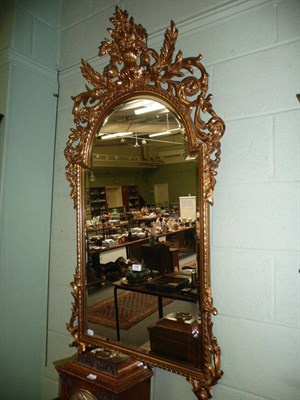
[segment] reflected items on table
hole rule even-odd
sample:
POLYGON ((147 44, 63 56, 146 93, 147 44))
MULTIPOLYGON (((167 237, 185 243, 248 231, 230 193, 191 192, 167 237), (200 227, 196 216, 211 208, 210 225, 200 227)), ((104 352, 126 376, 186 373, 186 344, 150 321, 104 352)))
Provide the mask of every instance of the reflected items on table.
POLYGON ((147 283, 147 287, 156 291, 167 292, 171 293, 172 292, 177 292, 182 289, 189 285, 189 279, 185 277, 170 276, 166 275, 165 276, 161 276, 148 281, 147 283))

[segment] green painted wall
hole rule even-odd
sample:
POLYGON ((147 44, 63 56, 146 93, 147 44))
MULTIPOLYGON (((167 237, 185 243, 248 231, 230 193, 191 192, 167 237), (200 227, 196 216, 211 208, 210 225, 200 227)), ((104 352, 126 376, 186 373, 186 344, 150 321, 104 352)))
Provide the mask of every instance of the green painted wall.
MULTIPOLYGON (((52 185, 53 159, 55 131, 56 98, 52 94, 57 91, 56 71, 53 67, 56 63, 57 27, 59 2, 52 2, 53 18, 46 23, 47 13, 46 6, 51 1, 35 2, 17 1, 15 7, 6 8, 9 20, 13 22, 13 47, 5 47, 0 54, 0 70, 5 70, 5 79, 1 81, 7 90, 2 100, 5 118, 1 128, 1 143, 2 147, 0 217, 1 240, 0 245, 0 301, 1 305, 0 318, 1 322, 0 361, 1 378, 0 387, 0 398, 8 400, 40 400, 42 396, 42 381, 41 377, 46 355, 47 297, 52 185), (46 51, 46 44, 50 47, 52 51, 46 51), (56 57, 50 61, 49 54, 56 57)), ((3 47, 11 42, 6 35, 3 47)))

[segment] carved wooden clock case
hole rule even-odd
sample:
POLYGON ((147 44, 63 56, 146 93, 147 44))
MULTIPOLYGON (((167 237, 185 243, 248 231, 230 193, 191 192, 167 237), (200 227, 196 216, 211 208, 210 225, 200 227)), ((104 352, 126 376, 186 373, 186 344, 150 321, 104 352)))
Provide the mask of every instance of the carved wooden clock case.
POLYGON ((97 352, 92 352, 82 355, 75 360, 69 362, 57 367, 60 375, 61 385, 61 399, 76 400, 139 400, 141 399, 150 400, 150 380, 153 373, 144 364, 126 355, 114 354, 110 351, 106 351, 98 356, 97 352))

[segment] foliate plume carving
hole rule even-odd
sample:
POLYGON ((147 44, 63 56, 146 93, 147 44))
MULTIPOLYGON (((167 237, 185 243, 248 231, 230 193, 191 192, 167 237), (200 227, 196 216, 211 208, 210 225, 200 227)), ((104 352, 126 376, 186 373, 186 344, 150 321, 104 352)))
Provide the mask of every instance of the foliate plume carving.
POLYGON ((69 321, 66 325, 67 330, 70 332, 74 339, 74 340, 70 345, 70 347, 76 347, 80 355, 90 346, 84 343, 79 340, 79 328, 78 324, 79 312, 79 302, 80 296, 79 291, 81 284, 81 279, 78 267, 74 275, 74 281, 71 282, 72 291, 72 295, 74 300, 72 303, 72 309, 71 316, 69 321))
POLYGON ((224 123, 213 110, 211 102, 212 95, 208 93, 208 74, 201 62, 202 55, 184 58, 180 49, 175 56, 175 46, 178 35, 178 31, 173 21, 165 33, 163 45, 159 53, 155 50, 147 46, 147 32, 143 26, 135 23, 133 18, 128 18, 128 12, 116 7, 115 16, 110 19, 115 28, 108 28, 112 40, 104 39, 99 48, 99 56, 109 55, 109 61, 102 74, 98 72, 87 62, 82 60, 82 74, 91 86, 86 86, 86 91, 73 98, 74 102, 73 110, 75 127, 70 135, 65 152, 68 163, 66 174, 75 192, 74 183, 69 177, 73 163, 86 166, 86 159, 87 147, 97 128, 98 116, 107 103, 120 96, 131 91, 156 91, 176 100, 184 113, 190 119, 193 130, 190 140, 192 152, 197 152, 203 142, 207 144, 207 152, 205 160, 207 164, 206 199, 212 204, 212 192, 214 188, 216 171, 220 161, 220 140, 225 130, 224 123), (209 117, 204 119, 204 115, 209 117))
POLYGON ((211 315, 217 315, 217 311, 213 304, 213 300, 211 294, 211 289, 207 288, 204 294, 202 317, 202 326, 204 327, 203 336, 203 348, 205 349, 203 352, 203 359, 204 365, 202 378, 195 378, 192 376, 187 377, 188 382, 193 385, 193 391, 198 399, 199 400, 207 400, 212 398, 211 387, 216 384, 223 374, 223 372, 220 367, 221 350, 212 332, 212 328, 211 315))
POLYGON ((219 346, 216 338, 213 334, 212 329, 213 325, 211 319, 212 315, 215 316, 218 314, 217 310, 213 304, 213 299, 211 295, 211 289, 209 286, 205 291, 203 301, 203 325, 205 328, 203 333, 204 347, 209 350, 204 354, 204 360, 206 375, 207 373, 206 381, 210 382, 210 386, 214 384, 222 377, 223 373, 221 369, 221 350, 219 346))
POLYGON ((198 400, 207 400, 212 398, 211 390, 209 384, 207 387, 205 383, 204 383, 199 380, 193 378, 189 378, 188 381, 192 384, 193 388, 193 392, 194 392, 198 400))
POLYGON ((77 171, 77 166, 76 164, 68 163, 66 167, 66 176, 69 182, 71 187, 71 191, 70 195, 74 202, 74 208, 77 208, 78 191, 77 190, 77 176, 78 178, 77 171))
POLYGON ((74 300, 72 303, 72 310, 70 320, 66 325, 67 329, 71 334, 74 338, 74 340, 71 345, 72 346, 78 346, 78 323, 77 325, 78 317, 78 313, 79 305, 78 307, 79 296, 78 291, 79 278, 77 273, 75 273, 74 277, 74 281, 71 282, 72 291, 72 295, 74 300))

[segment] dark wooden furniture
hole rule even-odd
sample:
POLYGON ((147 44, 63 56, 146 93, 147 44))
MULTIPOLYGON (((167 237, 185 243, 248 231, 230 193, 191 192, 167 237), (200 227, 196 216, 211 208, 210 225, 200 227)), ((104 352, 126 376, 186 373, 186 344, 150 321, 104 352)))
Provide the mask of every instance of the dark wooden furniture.
POLYGON ((171 260, 172 270, 173 271, 175 272, 175 269, 178 269, 179 271, 179 249, 177 248, 169 248, 171 260))
POLYGON ((63 400, 128 400, 150 400, 150 387, 152 371, 142 363, 127 356, 117 353, 113 358, 102 358, 91 352, 78 357, 78 359, 68 362, 56 367, 59 373, 61 385, 60 399, 63 400))
MULTIPOLYGON (((116 316, 116 326, 117 340, 120 341, 119 311, 118 302, 118 290, 125 290, 129 291, 157 296, 158 302, 158 312, 159 318, 163 318, 163 298, 167 298, 175 300, 185 301, 195 303, 197 302, 197 295, 196 291, 192 291, 188 293, 182 292, 183 291, 171 292, 161 291, 150 288, 147 284, 135 285, 128 284, 124 279, 113 283, 114 289, 115 310, 116 316)), ((184 275, 178 273, 173 273, 166 276, 175 277, 179 277, 184 275)))
POLYGON ((187 363, 196 367, 200 367, 201 356, 199 358, 199 345, 200 325, 197 320, 197 319, 187 315, 179 316, 175 313, 161 319, 148 328, 150 337, 150 342, 151 352, 160 356, 165 356, 181 362, 187 363))
POLYGON ((141 258, 144 262, 147 268, 151 270, 155 270, 162 274, 173 272, 173 267, 171 263, 172 260, 170 252, 170 245, 159 244, 151 245, 150 243, 146 243, 141 245, 141 258))
POLYGON ((105 187, 93 187, 91 188, 90 189, 89 195, 89 199, 91 210, 91 215, 92 217, 100 215, 106 212, 107 210, 107 206, 106 191, 105 187))
POLYGON ((122 186, 122 195, 123 205, 127 211, 139 210, 140 208, 140 197, 139 190, 137 185, 129 185, 125 186, 122 186))

